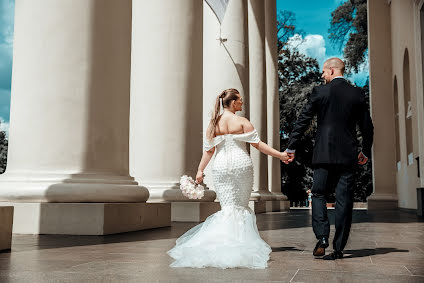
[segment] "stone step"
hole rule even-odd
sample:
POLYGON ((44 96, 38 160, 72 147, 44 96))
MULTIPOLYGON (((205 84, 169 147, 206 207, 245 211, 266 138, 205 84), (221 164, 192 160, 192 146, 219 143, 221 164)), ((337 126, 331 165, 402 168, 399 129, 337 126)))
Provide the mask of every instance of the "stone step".
POLYGON ((4 207, 0 207, 0 250, 10 250, 11 248, 12 234, 13 218, 14 212, 14 207, 12 206, 2 206, 4 207))

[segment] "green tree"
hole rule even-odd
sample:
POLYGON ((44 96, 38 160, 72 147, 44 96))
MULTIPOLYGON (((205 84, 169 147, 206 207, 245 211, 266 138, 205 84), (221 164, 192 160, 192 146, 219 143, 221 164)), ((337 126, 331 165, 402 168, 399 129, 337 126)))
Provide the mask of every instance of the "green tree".
POLYGON ((278 50, 280 50, 287 47, 287 44, 290 38, 294 36, 296 34, 303 35, 304 31, 295 27, 296 20, 294 12, 285 10, 281 10, 277 16, 277 23, 278 45, 278 50))
POLYGON ((5 131, 0 131, 0 174, 4 173, 6 169, 7 163, 8 145, 8 140, 5 131))
POLYGON ((340 51, 343 47, 343 52, 346 65, 346 70, 349 72, 353 71, 358 72, 359 68, 362 63, 366 62, 368 46, 367 23, 367 0, 351 0, 343 3, 334 10, 331 14, 331 24, 329 30, 329 38, 332 43, 339 47, 340 51))
MULTIPOLYGON (((297 119, 313 87, 321 84, 320 71, 317 60, 300 53, 295 49, 287 48, 282 47, 279 51, 278 70, 279 68, 279 78, 280 118, 281 151, 287 149, 288 139, 290 134, 294 128, 297 119)), ((283 192, 292 201, 304 201, 306 198, 306 190, 311 188, 313 179, 311 166, 312 154, 316 125, 316 121, 313 121, 310 128, 302 139, 294 162, 288 165, 282 165, 282 188, 283 192)))

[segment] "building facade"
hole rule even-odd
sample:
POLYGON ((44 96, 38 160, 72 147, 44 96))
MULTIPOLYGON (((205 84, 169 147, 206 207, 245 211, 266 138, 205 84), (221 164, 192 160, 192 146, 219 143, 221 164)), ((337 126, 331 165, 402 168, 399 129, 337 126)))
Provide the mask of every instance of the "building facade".
MULTIPOLYGON (((51 1, 16 0, 11 110, 8 166, 0 181, 0 205, 15 205, 14 233, 72 234, 108 234, 170 225, 171 221, 201 221, 220 208, 207 171, 206 184, 211 187, 200 202, 185 199, 179 189, 179 178, 185 174, 194 176, 201 157, 204 134, 217 95, 227 88, 238 88, 246 103, 244 112, 261 134, 261 139, 279 149, 279 117, 278 102, 276 0, 186 1, 77 0, 51 1), (220 22, 214 12, 216 5, 224 8, 225 16, 220 22)), ((251 205, 256 212, 275 211, 288 208, 287 199, 281 192, 280 162, 251 151, 255 169, 255 184, 251 205)))
POLYGON ((424 131, 423 80, 423 53, 424 9, 422 0, 370 0, 368 6, 370 85, 372 115, 375 126, 375 141, 373 149, 374 166, 373 170, 374 182, 374 193, 369 199, 369 207, 396 207, 412 210, 417 209, 417 188, 424 186, 424 131))
MULTIPOLYGON (((238 88, 246 103, 242 114, 251 120, 263 141, 279 149, 279 115, 277 65, 276 0, 270 0, 188 0, 184 1, 94 0, 17 0, 15 6, 15 23, 8 170, 0 177, 0 205, 15 205, 14 233, 83 234, 99 235, 167 226, 173 221, 201 221, 219 208, 208 169, 205 182, 210 188, 201 201, 190 201, 183 197, 179 189, 179 178, 185 174, 194 176, 201 156, 203 139, 217 95, 227 88, 238 88)), ((417 208, 417 187, 424 187, 424 157, 423 52, 424 0, 369 0, 368 7, 371 109, 375 127, 375 141, 373 149, 374 194, 369 198, 369 208, 417 208)), ((251 204, 256 213, 288 209, 287 199, 281 192, 280 161, 251 150, 255 176, 251 204)))

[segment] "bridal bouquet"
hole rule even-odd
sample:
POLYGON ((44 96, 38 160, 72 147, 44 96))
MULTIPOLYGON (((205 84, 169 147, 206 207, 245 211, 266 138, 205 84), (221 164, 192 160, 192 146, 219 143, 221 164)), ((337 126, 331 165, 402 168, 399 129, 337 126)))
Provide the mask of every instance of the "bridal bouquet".
POLYGON ((180 182, 180 188, 184 196, 188 197, 190 199, 201 199, 204 195, 204 187, 201 185, 196 183, 190 176, 185 175, 181 177, 180 182))

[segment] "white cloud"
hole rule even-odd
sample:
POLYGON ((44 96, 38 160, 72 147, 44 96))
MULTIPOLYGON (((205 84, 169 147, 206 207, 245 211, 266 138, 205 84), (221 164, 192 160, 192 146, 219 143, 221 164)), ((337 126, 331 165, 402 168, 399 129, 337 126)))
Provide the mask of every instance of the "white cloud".
POLYGON ((7 44, 11 46, 13 41, 14 18, 14 11, 15 1, 13 0, 0 0, 0 42, 3 43, 7 44))
POLYGON ((304 39, 300 34, 296 34, 289 39, 288 43, 290 47, 295 48, 301 53, 313 58, 317 59, 321 67, 326 58, 326 52, 325 41, 322 35, 314 34, 305 35, 304 39))
MULTIPOLYGON (((344 59, 342 54, 334 54, 330 55, 326 54, 326 44, 325 40, 322 35, 314 34, 308 34, 303 38, 300 34, 296 34, 288 40, 288 44, 290 48, 297 49, 301 53, 309 57, 317 59, 320 68, 322 68, 324 61, 332 57, 337 57, 343 60, 344 59)), ((365 85, 369 72, 368 58, 359 68, 358 73, 354 73, 347 77, 347 79, 361 86, 365 85)))

